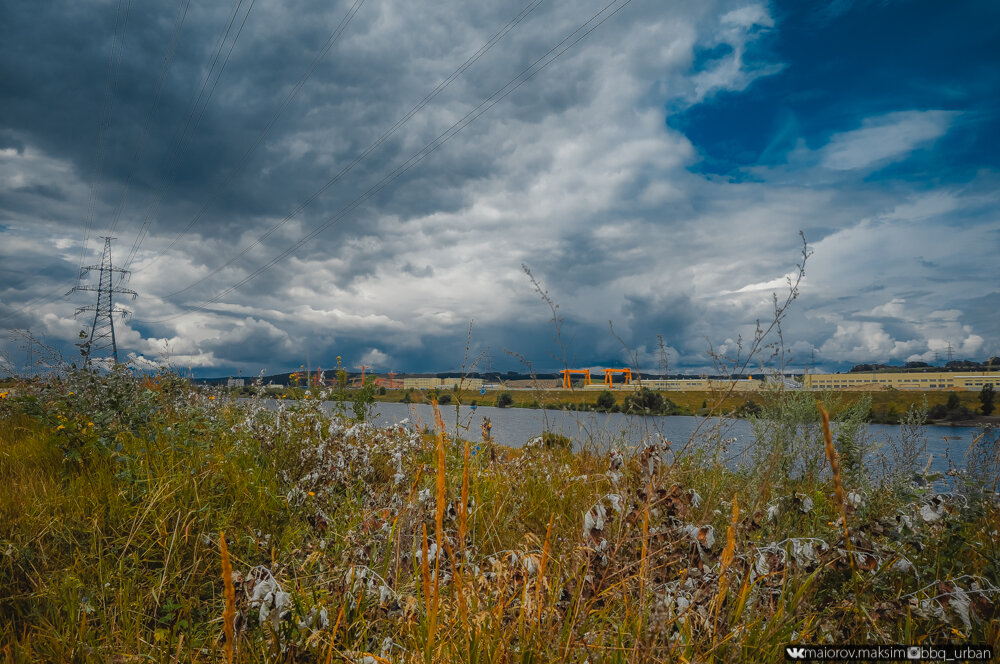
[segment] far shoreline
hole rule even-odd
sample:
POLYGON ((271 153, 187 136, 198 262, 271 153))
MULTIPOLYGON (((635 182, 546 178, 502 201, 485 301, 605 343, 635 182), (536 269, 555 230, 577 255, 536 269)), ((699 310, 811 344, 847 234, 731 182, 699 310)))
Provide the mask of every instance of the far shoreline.
MULTIPOLYGON (((380 390, 376 388, 374 400, 380 402, 427 404, 434 398, 443 406, 463 405, 467 406, 520 408, 615 413, 622 413, 625 399, 633 390, 611 390, 615 405, 611 409, 599 408, 597 402, 602 390, 567 389, 491 389, 484 393, 478 390, 404 390, 400 389, 380 390), (498 406, 502 394, 509 394, 509 402, 504 406, 498 406)), ((911 407, 922 407, 925 403, 928 409, 945 404, 952 395, 958 395, 961 405, 969 415, 979 410, 978 393, 943 390, 882 390, 878 391, 844 391, 833 393, 841 402, 834 411, 850 406, 866 395, 872 399, 870 423, 895 425, 911 407)), ((663 398, 669 400, 673 407, 663 412, 634 412, 629 414, 663 416, 716 416, 720 413, 726 417, 745 419, 767 403, 767 392, 735 392, 727 396, 705 391, 687 391, 657 391, 663 398)), ((927 426, 1000 428, 1000 415, 984 415, 978 414, 950 420, 938 418, 926 422, 927 426)), ((302 388, 288 387, 267 396, 277 399, 304 398, 305 392, 302 388)))

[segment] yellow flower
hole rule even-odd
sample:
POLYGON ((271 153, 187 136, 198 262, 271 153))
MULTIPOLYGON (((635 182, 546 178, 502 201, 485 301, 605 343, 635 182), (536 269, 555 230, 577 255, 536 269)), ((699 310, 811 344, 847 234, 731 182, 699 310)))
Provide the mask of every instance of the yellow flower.
POLYGON ((214 400, 215 398, 214 394, 213 396, 209 396, 209 400, 214 400))
POLYGON ((60 430, 64 429, 65 427, 65 426, 61 424, 57 427, 57 431, 60 430))
POLYGON ((74 392, 69 392, 67 396, 71 396, 75 394, 74 392))
POLYGON ((315 492, 310 491, 308 494, 310 496, 314 496, 316 495, 315 492))
POLYGON ((7 398, 9 393, 7 392, 3 392, 1 393, 0 394, 0 399, 5 399, 7 398))
POLYGON ((88 422, 88 426, 94 426, 94 423, 92 422, 88 422))

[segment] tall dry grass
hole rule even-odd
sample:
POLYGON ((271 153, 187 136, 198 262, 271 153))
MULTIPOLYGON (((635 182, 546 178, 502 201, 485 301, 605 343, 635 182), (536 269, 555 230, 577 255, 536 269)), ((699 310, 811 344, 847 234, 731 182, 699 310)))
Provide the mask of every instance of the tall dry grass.
MULTIPOLYGON (((27 388, 0 416, 0 527, 0 662, 219 661, 241 662, 762 661, 780 659, 788 642, 996 642, 1000 592, 1000 516, 994 496, 956 476, 948 490, 926 473, 917 481, 867 482, 837 473, 775 475, 768 487, 751 471, 717 465, 691 454, 672 459, 660 448, 621 450, 621 456, 543 447, 519 450, 447 439, 441 421, 434 432, 332 420, 310 401, 271 412, 256 400, 236 405, 178 385, 156 391, 124 384, 98 387, 82 401, 69 384, 27 388), (103 417, 104 403, 127 404, 131 417, 103 417)), ((835 421, 823 445, 836 446, 835 421)), ((991 442, 979 441, 976 455, 988 454, 991 442)))

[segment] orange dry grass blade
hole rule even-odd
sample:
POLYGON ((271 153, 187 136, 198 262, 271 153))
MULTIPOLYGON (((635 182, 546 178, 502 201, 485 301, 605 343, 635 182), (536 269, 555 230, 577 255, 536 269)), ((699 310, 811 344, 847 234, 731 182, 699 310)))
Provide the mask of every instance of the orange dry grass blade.
POLYGON ((431 401, 435 417, 437 444, 437 471, 436 484, 435 535, 436 549, 434 582, 433 586, 430 619, 430 627, 428 643, 432 647, 436 626, 439 593, 440 567, 440 560, 442 553, 443 519, 445 508, 445 492, 446 486, 445 475, 444 424, 436 400, 431 401))
MULTIPOLYGON (((469 486, 469 464, 470 452, 468 440, 466 441, 463 456, 463 477, 461 493, 461 504, 459 508, 459 542, 460 550, 464 552, 467 526, 469 486)), ((464 564, 464 556, 462 561, 464 564)))
POLYGON ((463 579, 461 570, 457 565, 457 557, 451 546, 446 539, 444 542, 445 549, 448 554, 451 563, 452 571, 455 582, 453 589, 457 592, 460 616, 463 626, 467 627, 467 615, 465 607, 463 579))
POLYGON ((369 652, 358 652, 355 656, 361 659, 351 661, 364 661, 369 658, 378 664, 392 664, 391 660, 389 660, 369 652))
POLYGON ((458 583, 459 601, 459 608, 463 625, 467 625, 467 618, 462 573, 464 568, 469 488, 469 460, 470 452, 468 440, 465 442, 463 457, 463 476, 461 494, 461 503, 459 507, 459 521, 458 530, 460 559, 456 565, 453 561, 455 568, 455 577, 458 583))
POLYGON ((716 596, 713 629, 713 638, 717 637, 717 628, 719 610, 726 597, 728 590, 728 580, 726 573, 735 557, 735 533, 739 512, 737 495, 734 494, 732 509, 732 517, 731 522, 727 529, 727 544, 721 555, 717 598, 716 596))
POLYGON ((839 463, 839 458, 833 444, 829 414, 822 404, 817 404, 821 417, 826 452, 832 471, 834 483, 834 493, 835 499, 839 506, 842 516, 845 544, 852 570, 855 564, 847 523, 846 504, 839 463))
POLYGON ((428 616, 431 612, 430 591, 430 576, 428 556, 428 552, 427 531, 426 524, 422 524, 423 536, 421 542, 422 551, 421 562, 422 583, 426 612, 427 610, 428 616))
MULTIPOLYGON (((653 494, 652 487, 652 477, 647 487, 647 496, 643 510, 642 533, 639 567, 637 574, 639 586, 639 604, 638 608, 639 622, 638 634, 643 634, 646 612, 646 591, 647 585, 646 580, 648 572, 649 536, 650 510, 650 498, 653 494)), ((636 638, 630 652, 629 661, 634 662, 638 654, 641 638, 636 638)), ((629 613, 630 607, 628 603, 625 604, 626 618, 629 613)), ((615 549, 616 553, 623 542, 619 541, 615 549)), ((632 577, 618 582, 622 584, 627 583, 632 577)), ((566 652, 564 652, 563 662, 566 658, 566 652)))
MULTIPOLYGON (((436 608, 431 593, 430 573, 428 557, 427 529, 426 524, 422 524, 423 533, 422 542, 421 571, 426 610, 428 618, 428 633, 427 642, 425 648, 425 660, 430 661, 433 648, 434 634, 436 627, 436 608)), ((440 555, 440 549, 436 554, 436 560, 438 560, 440 555)))
MULTIPOLYGON (((410 490, 407 497, 406 505, 410 505, 409 504, 415 492, 421 478, 423 470, 423 466, 418 468, 415 479, 411 486, 410 490)), ((398 520, 398 514, 397 517, 398 520)))
POLYGON ((330 642, 325 662, 325 664, 331 664, 332 660, 334 644, 335 643, 337 630, 344 613, 344 609, 342 604, 339 611, 330 638, 330 642))
POLYGON ((233 660, 234 650, 235 593, 232 577, 232 569, 224 532, 220 532, 220 545, 224 586, 225 606, 223 617, 223 622, 225 637, 224 653, 227 663, 231 664, 233 660))

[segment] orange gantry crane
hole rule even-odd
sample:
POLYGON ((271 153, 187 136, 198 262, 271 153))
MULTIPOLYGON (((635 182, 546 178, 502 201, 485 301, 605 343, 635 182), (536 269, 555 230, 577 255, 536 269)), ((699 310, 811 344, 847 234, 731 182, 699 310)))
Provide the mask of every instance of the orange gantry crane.
POLYGON ((632 378, 632 374, 630 368, 625 368, 623 369, 604 369, 605 378, 604 381, 605 385, 610 388, 613 387, 613 374, 620 373, 624 375, 625 385, 630 385, 632 378))
POLYGON ((376 378, 376 386, 385 387, 388 389, 400 389, 402 386, 402 381, 395 379, 396 373, 389 371, 388 374, 388 379, 382 378, 376 378))
POLYGON ((354 366, 355 369, 360 368, 361 370, 360 379, 355 378, 350 382, 353 387, 364 387, 365 382, 366 371, 368 367, 364 364, 354 366))
POLYGON ((586 386, 591 385, 591 375, 589 369, 574 370, 566 369, 560 371, 563 375, 563 389, 571 389, 571 374, 583 374, 584 376, 586 386))

